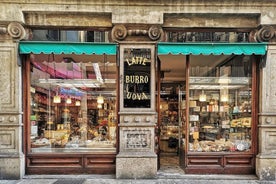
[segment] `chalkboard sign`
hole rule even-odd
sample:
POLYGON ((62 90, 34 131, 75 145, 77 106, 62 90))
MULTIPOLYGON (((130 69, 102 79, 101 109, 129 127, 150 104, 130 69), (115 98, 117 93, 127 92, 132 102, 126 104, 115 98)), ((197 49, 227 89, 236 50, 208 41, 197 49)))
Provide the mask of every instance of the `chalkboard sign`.
POLYGON ((123 103, 125 108, 150 108, 151 104, 151 99, 150 101, 151 93, 150 95, 151 89, 151 53, 151 49, 142 49, 124 48, 124 81, 123 85, 124 85, 123 97, 124 101, 123 103))

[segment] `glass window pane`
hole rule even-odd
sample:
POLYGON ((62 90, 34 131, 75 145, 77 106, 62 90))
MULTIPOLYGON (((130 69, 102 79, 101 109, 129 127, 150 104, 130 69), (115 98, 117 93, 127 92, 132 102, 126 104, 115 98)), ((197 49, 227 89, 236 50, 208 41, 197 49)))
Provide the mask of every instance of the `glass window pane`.
POLYGON ((176 32, 168 31, 167 33, 166 31, 167 37, 167 41, 170 42, 224 42, 222 43, 229 42, 249 42, 249 32, 176 32))
POLYGON ((61 41, 80 42, 85 42, 83 41, 90 42, 109 42, 108 36, 109 32, 107 31, 86 31, 62 30, 43 30, 35 29, 37 30, 32 30, 32 37, 31 39, 35 41, 61 41))
POLYGON ((250 56, 192 56, 190 62, 190 74, 189 81, 190 85, 189 108, 189 151, 204 152, 220 152, 224 151, 229 152, 242 152, 250 151, 251 147, 251 129, 252 121, 251 114, 252 108, 251 104, 252 88, 252 76, 250 56))
POLYGON ((72 55, 68 56, 60 55, 55 56, 39 55, 32 55, 31 63, 32 67, 30 72, 31 76, 31 113, 30 117, 31 147, 31 152, 72 152, 115 151, 116 139, 116 128, 117 124, 116 109, 116 68, 115 57, 104 59, 100 57, 96 59, 88 56, 82 56, 72 55), (92 62, 79 62, 79 61, 89 60, 92 62))
POLYGON ((59 30, 34 30, 32 31, 32 35, 31 39, 35 41, 59 41, 59 30))

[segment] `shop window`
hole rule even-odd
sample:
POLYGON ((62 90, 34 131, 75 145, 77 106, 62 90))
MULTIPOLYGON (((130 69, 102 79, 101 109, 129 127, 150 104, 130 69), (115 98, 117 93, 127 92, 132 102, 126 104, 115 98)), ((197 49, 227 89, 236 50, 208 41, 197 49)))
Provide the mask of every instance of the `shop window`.
POLYGON ((31 89, 30 96, 31 100, 30 109, 30 132, 31 152, 80 152, 103 151, 115 151, 116 139, 117 116, 116 103, 116 66, 115 59, 110 58, 102 59, 99 55, 96 59, 89 56, 81 55, 46 55, 41 54, 37 55, 31 55, 31 69, 30 73, 31 81, 31 89))
POLYGON ((252 127, 252 63, 249 56, 208 56, 204 57, 200 56, 192 56, 191 60, 189 82, 189 135, 188 137, 189 141, 188 150, 192 152, 249 152, 251 149, 252 127), (213 61, 219 61, 216 63, 213 61))
POLYGON ((65 30, 61 30, 57 29, 49 30, 42 30, 36 29, 31 31, 33 36, 32 39, 34 41, 61 41, 80 42, 109 42, 108 39, 108 31, 85 31, 65 30))
POLYGON ((249 42, 249 33, 247 32, 167 32, 167 36, 168 42, 214 42, 249 42))
POLYGON ((79 31, 71 31, 67 30, 69 31, 60 31, 61 39, 61 41, 77 42, 79 42, 80 39, 79 35, 80 35, 79 31))
POLYGON ((108 42, 108 32, 91 31, 90 31, 87 31, 86 34, 86 41, 89 42, 108 42))

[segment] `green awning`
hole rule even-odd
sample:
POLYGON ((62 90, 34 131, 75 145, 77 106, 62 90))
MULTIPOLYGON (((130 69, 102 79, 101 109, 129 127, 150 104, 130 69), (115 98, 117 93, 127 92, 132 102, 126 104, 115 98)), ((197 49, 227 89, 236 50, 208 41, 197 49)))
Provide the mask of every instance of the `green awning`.
POLYGON ((240 55, 244 54, 245 55, 253 55, 251 54, 260 55, 264 55, 266 52, 266 48, 267 44, 265 43, 169 43, 161 42, 159 43, 158 44, 158 55, 164 55, 171 54, 175 55, 180 54, 187 55, 191 54, 192 55, 222 55, 220 54, 227 55, 232 55, 230 54, 240 55))
POLYGON ((52 42, 44 41, 46 42, 40 41, 42 42, 34 41, 22 41, 20 42, 19 43, 19 53, 22 54, 31 54, 29 53, 38 54, 42 54, 40 53, 49 54, 78 54, 76 55, 85 54, 90 55, 94 54, 99 55, 105 54, 110 55, 116 55, 116 44, 112 43, 105 43, 83 42, 52 42))

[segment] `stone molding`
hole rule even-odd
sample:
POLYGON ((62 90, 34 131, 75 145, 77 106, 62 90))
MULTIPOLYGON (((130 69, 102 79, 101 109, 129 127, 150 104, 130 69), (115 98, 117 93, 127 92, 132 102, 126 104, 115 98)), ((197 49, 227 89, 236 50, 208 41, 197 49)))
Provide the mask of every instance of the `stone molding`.
POLYGON ((26 38, 26 31, 24 27, 20 23, 16 22, 11 22, 6 26, 0 26, 0 35, 9 35, 12 39, 17 40, 21 40, 25 38, 26 38))
POLYGON ((257 30, 255 30, 251 31, 250 36, 250 41, 255 42, 272 42, 276 37, 276 28, 272 26, 268 25, 265 25, 261 27, 257 30))
POLYGON ((68 11, 64 12, 60 11, 50 11, 52 12, 39 11, 35 12, 31 11, 32 12, 26 12, 24 13, 25 19, 25 24, 29 26, 42 27, 46 28, 47 30, 47 27, 53 27, 69 29, 77 29, 75 28, 81 29, 85 29, 93 27, 94 28, 100 28, 104 29, 112 27, 112 16, 110 12, 99 12, 101 13, 93 12, 77 12, 73 11, 73 12, 68 11))
POLYGON ((111 40, 119 42, 120 41, 124 41, 128 39, 128 37, 137 37, 137 36, 141 37, 145 37, 150 41, 163 41, 164 39, 164 33, 162 27, 158 25, 153 25, 148 28, 143 28, 143 26, 134 28, 128 28, 124 25, 122 24, 118 24, 113 27, 111 33, 111 40))

